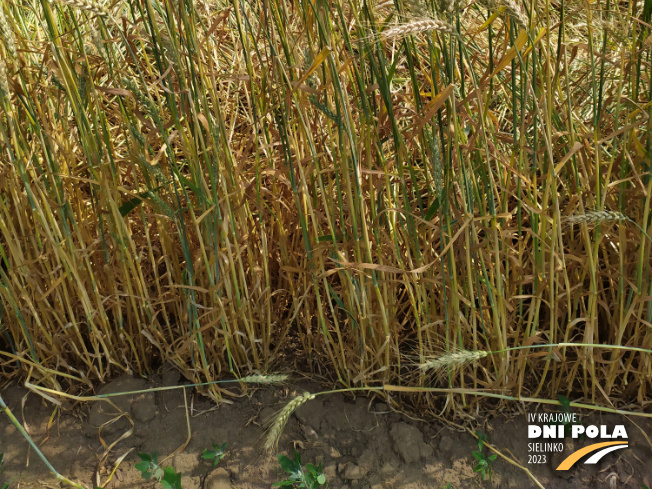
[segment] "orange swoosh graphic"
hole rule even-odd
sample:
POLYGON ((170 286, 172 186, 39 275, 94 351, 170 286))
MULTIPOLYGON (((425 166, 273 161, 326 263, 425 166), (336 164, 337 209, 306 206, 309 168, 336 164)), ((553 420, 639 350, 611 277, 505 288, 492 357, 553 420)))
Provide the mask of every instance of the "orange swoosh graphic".
POLYGON ((601 448, 616 445, 623 444, 627 445, 627 442, 621 441, 615 441, 611 442, 604 442, 590 445, 579 450, 575 452, 570 455, 558 466, 556 470, 567 470, 571 468, 576 462, 584 456, 601 448))

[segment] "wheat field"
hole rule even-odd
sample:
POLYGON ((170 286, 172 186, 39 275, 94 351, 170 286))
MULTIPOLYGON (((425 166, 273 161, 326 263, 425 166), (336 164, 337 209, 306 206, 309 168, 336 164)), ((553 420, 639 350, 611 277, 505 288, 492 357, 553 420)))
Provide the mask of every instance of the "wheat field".
MULTIPOLYGON (((123 372, 144 375, 168 361, 194 382, 295 369, 342 388, 394 386, 442 388, 442 396, 406 395, 402 400, 454 412, 483 402, 492 407, 522 399, 556 400, 560 394, 590 406, 637 411, 648 406, 652 367, 652 276, 651 1, 456 0, 375 2, 352 0, 203 1, 199 0, 0 0, 0 375, 75 394, 123 372)), ((217 400, 230 394, 215 384, 204 391, 217 400)))

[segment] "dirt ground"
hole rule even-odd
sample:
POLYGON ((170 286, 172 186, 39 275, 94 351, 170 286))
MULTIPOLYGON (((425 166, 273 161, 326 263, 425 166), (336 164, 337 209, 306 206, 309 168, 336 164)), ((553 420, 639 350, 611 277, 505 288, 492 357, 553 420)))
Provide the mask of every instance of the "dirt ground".
MULTIPOLYGON (((104 402, 64 404, 65 409, 55 412, 52 404, 20 387, 10 385, 2 391, 3 398, 56 469, 65 476, 91 488, 102 483, 107 489, 147 488, 162 487, 155 482, 143 480, 134 466, 139 460, 137 452, 158 452, 161 465, 171 465, 182 474, 182 489, 268 488, 285 477, 275 456, 265 454, 262 448, 265 432, 262 423, 285 405, 292 394, 318 390, 316 386, 300 383, 279 389, 261 388, 248 395, 218 406, 187 388, 187 409, 182 389, 111 398, 118 407, 130 415, 115 419, 114 408, 104 402), (200 457, 203 449, 227 442, 226 455, 216 469, 200 457), (106 463, 100 463, 104 451, 97 428, 107 422, 100 435, 107 445, 128 434, 113 447, 106 463), (126 453, 110 481, 105 483, 116 461, 126 453), (190 422, 191 437, 187 446, 183 447, 188 437, 187 418, 190 422)), ((300 452, 304 463, 322 463, 330 488, 527 488, 538 486, 524 470, 500 457, 493 463, 493 479, 484 481, 473 469, 475 461, 471 453, 478 448, 475 439, 468 431, 453 428, 438 421, 425 422, 394 412, 376 398, 335 395, 319 396, 298 409, 289 421, 280 440, 278 452, 291 455, 294 447, 300 452)), ((528 464, 527 418, 522 414, 485 420, 481 423, 488 441, 504 455, 529 470, 544 488, 639 488, 652 485, 652 453, 648 438, 652 435, 652 423, 649 418, 626 419, 621 416, 591 414, 582 418, 584 424, 608 423, 625 424, 629 438, 629 448, 608 454, 596 465, 579 464, 567 473, 553 470, 567 454, 581 447, 570 444, 565 453, 550 457, 544 464, 528 464)), ((0 453, 4 453, 5 469, 0 475, 0 482, 11 481, 11 489, 27 489, 60 487, 6 416, 0 415, 0 453)), ((120 378, 102 387, 98 393, 119 392, 163 385, 179 385, 180 379, 176 372, 168 371, 148 381, 127 377, 120 378)))

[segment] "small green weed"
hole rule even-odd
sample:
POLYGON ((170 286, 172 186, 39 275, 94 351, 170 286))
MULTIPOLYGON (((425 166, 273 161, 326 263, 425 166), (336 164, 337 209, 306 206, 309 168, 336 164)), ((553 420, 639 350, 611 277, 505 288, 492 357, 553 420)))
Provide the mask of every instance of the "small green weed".
POLYGON ((182 489, 181 482, 181 473, 177 473, 173 467, 162 468, 159 464, 157 458, 157 454, 155 451, 152 455, 145 453, 137 453, 141 460, 142 461, 135 464, 135 468, 141 472, 144 479, 148 480, 153 477, 159 482, 160 482, 164 489, 182 489))
POLYGON ((305 468, 303 467, 300 454, 295 451, 293 460, 286 456, 281 454, 278 455, 278 459, 281 466, 289 476, 286 480, 272 484, 275 487, 292 487, 302 489, 316 489, 321 486, 326 484, 326 479, 322 469, 321 463, 317 466, 310 464, 306 464, 305 468))
MULTIPOLYGON (((4 461, 3 459, 4 455, 3 453, 0 453, 0 473, 1 473, 3 469, 4 461)), ((4 482, 6 483, 3 483, 0 489, 8 489, 9 487, 9 482, 4 482)))
POLYGON ((479 429, 476 433, 478 437, 478 451, 473 451, 472 454, 477 462, 474 468, 474 472, 480 472, 482 476, 482 481, 486 480, 487 476, 491 479, 492 473, 491 464, 497 459, 497 454, 493 454, 488 457, 485 456, 483 452, 483 446, 486 439, 486 435, 482 433, 479 429))
MULTIPOLYGON (((563 413, 570 414, 572 413, 571 405, 571 401, 567 397, 563 395, 558 395, 558 399, 561 405, 561 410, 563 413)), ((564 432, 565 436, 569 436, 571 432, 572 427, 572 423, 568 421, 563 423, 564 427, 564 432)))
POLYGON ((212 460, 212 466, 215 467, 217 466, 225 454, 227 444, 226 442, 221 445, 216 444, 212 444, 213 449, 204 449, 202 456, 203 459, 208 460, 212 460))

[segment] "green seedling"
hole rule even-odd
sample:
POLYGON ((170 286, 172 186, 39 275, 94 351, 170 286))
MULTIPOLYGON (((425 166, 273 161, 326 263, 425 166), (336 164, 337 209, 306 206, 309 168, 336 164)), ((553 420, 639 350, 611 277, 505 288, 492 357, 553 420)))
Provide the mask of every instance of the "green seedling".
POLYGON ((152 455, 145 453, 137 453, 141 460, 142 461, 135 464, 135 468, 141 472, 144 479, 148 480, 153 478, 160 482, 164 489, 182 489, 181 482, 181 473, 177 473, 173 467, 168 467, 164 468, 159 465, 156 451, 152 455))
POLYGON ((478 451, 473 451, 472 454, 476 461, 477 462, 474 468, 474 472, 480 472, 482 476, 482 481, 486 480, 487 476, 491 479, 492 473, 491 465, 496 459, 498 455, 493 454, 488 457, 484 456, 483 449, 484 443, 486 440, 486 435, 479 430, 475 432, 478 437, 478 451))
MULTIPOLYGON (((5 454, 0 453, 0 473, 2 472, 4 463, 3 459, 4 455, 5 454)), ((8 489, 9 487, 9 482, 4 482, 6 483, 3 483, 0 489, 8 489)))
POLYGON ((274 487, 292 487, 302 489, 316 489, 326 483, 326 479, 322 469, 321 463, 317 466, 310 464, 306 464, 305 468, 303 467, 300 454, 295 451, 293 460, 286 456, 281 454, 278 455, 278 459, 281 466, 287 474, 288 479, 273 484, 274 487))
POLYGON ((224 456, 227 444, 226 442, 221 445, 216 444, 212 444, 213 449, 204 449, 202 456, 203 459, 208 460, 212 460, 212 466, 216 467, 224 456))
MULTIPOLYGON (((563 395, 558 395, 558 399, 561 405, 561 409, 563 413, 569 414, 572 412, 570 399, 563 395)), ((571 432, 571 428, 572 424, 568 421, 563 422, 564 428, 564 432, 565 436, 569 436, 571 432)))

